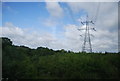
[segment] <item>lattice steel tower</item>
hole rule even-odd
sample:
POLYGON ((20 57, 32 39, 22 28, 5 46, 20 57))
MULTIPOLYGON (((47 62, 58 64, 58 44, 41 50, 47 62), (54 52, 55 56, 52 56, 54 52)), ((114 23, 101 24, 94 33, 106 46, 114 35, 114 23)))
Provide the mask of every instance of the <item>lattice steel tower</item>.
MULTIPOLYGON (((91 53, 92 51, 91 39, 91 35, 92 36, 94 35, 90 34, 90 30, 92 30, 96 31, 95 28, 90 28, 89 26, 90 22, 92 24, 94 24, 92 20, 91 22, 88 18, 88 16, 87 14, 86 21, 80 23, 86 26, 85 29, 78 29, 79 31, 84 30, 85 30, 84 40, 82 48, 82 52, 87 52, 91 53)), ((81 36, 81 35, 80 34, 80 36, 81 36)))

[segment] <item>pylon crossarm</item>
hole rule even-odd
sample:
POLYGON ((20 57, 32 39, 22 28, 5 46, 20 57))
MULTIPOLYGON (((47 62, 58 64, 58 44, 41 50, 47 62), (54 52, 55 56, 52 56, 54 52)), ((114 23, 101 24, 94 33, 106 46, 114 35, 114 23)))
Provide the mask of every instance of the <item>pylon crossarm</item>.
MULTIPOLYGON (((85 35, 83 35, 84 36, 84 40, 83 44, 82 49, 83 52, 87 52, 91 53, 92 51, 91 39, 91 35, 93 37, 95 36, 91 34, 90 31, 91 30, 97 31, 94 29, 96 28, 90 28, 89 24, 92 23, 90 24, 94 24, 93 21, 89 21, 88 18, 88 14, 85 22, 81 22, 82 25, 86 25, 86 28, 82 29, 78 29, 79 31, 84 30, 85 30, 85 35)), ((79 36, 83 37, 82 36, 82 35, 79 36)))
POLYGON ((82 25, 85 25, 83 24, 87 22, 81 22, 82 25))
POLYGON ((94 28, 90 28, 90 30, 92 30, 96 31, 96 29, 94 28))
POLYGON ((87 30, 85 29, 78 29, 79 31, 83 30, 87 30))
POLYGON ((81 35, 80 35, 81 37, 83 36, 81 35))
POLYGON ((90 23, 94 24, 94 22, 92 20, 90 23))
POLYGON ((79 35, 79 36, 83 37, 85 35, 83 34, 79 35))

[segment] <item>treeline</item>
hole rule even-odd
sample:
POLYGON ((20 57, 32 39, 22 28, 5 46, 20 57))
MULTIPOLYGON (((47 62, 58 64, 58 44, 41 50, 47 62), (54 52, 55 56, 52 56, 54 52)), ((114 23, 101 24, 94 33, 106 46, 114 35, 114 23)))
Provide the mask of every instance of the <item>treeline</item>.
POLYGON ((119 77, 120 75, 120 54, 114 53, 108 53, 104 54, 100 53, 75 53, 71 51, 65 51, 64 49, 56 51, 48 48, 38 47, 37 49, 33 49, 23 46, 17 46, 13 45, 11 40, 7 38, 3 37, 2 38, 2 47, 2 76, 3 78, 16 79, 120 79, 119 77))

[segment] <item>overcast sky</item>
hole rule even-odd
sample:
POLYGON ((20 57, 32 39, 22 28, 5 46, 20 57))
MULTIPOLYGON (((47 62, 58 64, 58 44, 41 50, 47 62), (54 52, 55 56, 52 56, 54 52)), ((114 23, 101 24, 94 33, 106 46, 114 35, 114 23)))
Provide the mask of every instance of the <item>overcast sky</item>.
POLYGON ((1 38, 3 36, 11 39, 15 45, 23 45, 27 46, 31 48, 36 48, 41 46, 51 48, 56 50, 57 49, 62 49, 69 50, 77 52, 82 50, 83 38, 85 38, 80 36, 80 35, 84 35, 84 31, 79 31, 76 29, 81 28, 85 28, 85 26, 80 23, 80 22, 85 20, 86 16, 87 13, 89 17, 89 20, 95 21, 95 25, 90 25, 90 28, 95 27, 97 31, 91 31, 89 32, 95 36, 91 37, 92 43, 92 47, 94 52, 99 51, 103 52, 107 51, 112 52, 117 52, 118 50, 118 3, 116 2, 104 2, 100 3, 94 2, 3 2, 2 5, 2 24, 0 28, 1 31, 2 29, 2 34, 0 34, 1 38))

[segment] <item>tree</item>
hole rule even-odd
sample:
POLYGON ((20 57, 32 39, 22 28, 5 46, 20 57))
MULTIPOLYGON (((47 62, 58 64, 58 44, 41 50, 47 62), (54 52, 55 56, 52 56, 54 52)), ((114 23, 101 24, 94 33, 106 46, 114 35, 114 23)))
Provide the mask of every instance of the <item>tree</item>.
POLYGON ((12 45, 12 41, 9 39, 5 37, 4 37, 0 38, 1 40, 2 38, 2 48, 4 49, 5 46, 10 45, 11 46, 12 45))

